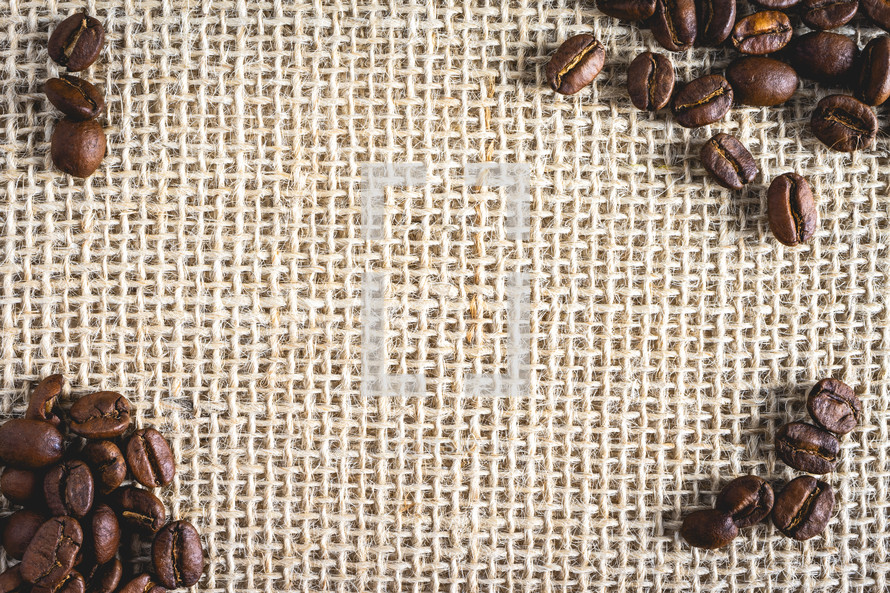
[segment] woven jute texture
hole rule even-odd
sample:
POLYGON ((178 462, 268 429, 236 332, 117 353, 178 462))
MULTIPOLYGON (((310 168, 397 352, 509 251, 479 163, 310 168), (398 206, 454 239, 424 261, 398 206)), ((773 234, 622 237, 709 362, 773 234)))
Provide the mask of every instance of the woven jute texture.
MULTIPOLYGON (((175 483, 160 492, 173 516, 193 520, 203 535, 208 561, 200 591, 862 591, 886 591, 890 564, 890 340, 887 140, 851 156, 831 153, 814 140, 807 123, 816 100, 832 91, 808 82, 781 109, 736 108, 719 124, 693 132, 676 126, 669 113, 638 113, 625 95, 625 67, 640 50, 657 49, 649 32, 604 17, 589 0, 173 1, 73 2, 4 0, 0 9, 0 201, 0 416, 20 415, 35 379, 59 371, 70 379, 66 402, 99 388, 123 391, 134 403, 136 423, 168 433, 180 468, 175 483), (838 470, 825 478, 837 491, 836 513, 824 535, 803 544, 786 539, 768 523, 747 530, 727 550, 693 551, 676 534, 684 513, 712 505, 717 491, 733 477, 754 472, 779 486, 797 474, 775 458, 772 434, 785 421, 805 418, 805 392, 824 375, 844 379, 860 393, 865 409, 860 427, 844 439, 838 470), (86 76, 105 88, 108 154, 95 176, 79 181, 52 170, 48 144, 57 114, 42 95, 42 82, 60 71, 46 56, 47 35, 61 19, 83 8, 103 20, 108 46, 86 76), (362 279, 366 269, 386 272, 386 341, 379 350, 389 374, 422 376, 423 392, 374 396, 362 390, 362 279), (809 246, 785 249, 771 237, 765 215, 765 189, 771 177, 789 170, 806 175, 818 197, 819 231, 809 246), (529 390, 466 394, 468 376, 505 372, 508 275, 519 268, 529 276, 529 390), (592 31, 607 47, 606 67, 594 85, 571 99, 552 94, 542 80, 547 57, 568 35, 592 31), (756 157, 762 176, 746 191, 729 193, 707 180, 696 156, 702 141, 719 130, 737 135, 756 157), (530 171, 530 229, 523 240, 505 232, 504 189, 462 181, 468 164, 527 163, 530 171), (386 213, 376 239, 362 233, 362 163, 422 163, 427 181, 385 190, 386 213)), ((671 55, 681 81, 724 68, 731 52, 697 50, 671 55)), ((858 20, 841 30, 862 44, 879 32, 858 20)))

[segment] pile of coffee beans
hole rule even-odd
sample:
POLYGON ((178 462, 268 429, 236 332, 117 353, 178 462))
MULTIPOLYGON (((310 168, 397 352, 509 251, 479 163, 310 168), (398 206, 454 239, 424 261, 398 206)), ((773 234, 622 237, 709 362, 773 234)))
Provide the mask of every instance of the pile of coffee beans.
MULTIPOLYGON (((803 475, 789 482, 775 497, 769 484, 757 476, 745 476, 731 481, 717 497, 715 508, 693 512, 685 517, 680 532, 684 539, 692 546, 709 549, 727 546, 738 534, 739 529, 758 523, 771 513, 773 522, 777 529, 788 537, 802 541, 820 534, 828 524, 834 508, 834 494, 830 485, 809 475, 803 475)), ((828 378, 817 382, 807 397, 807 408, 816 425, 800 422, 787 423, 775 434, 775 449, 778 455, 787 465, 810 474, 822 475, 833 471, 840 449, 839 437, 855 429, 861 415, 861 403, 851 387, 836 379, 828 378)))
POLYGON ((104 29, 98 20, 85 14, 75 14, 61 22, 51 35, 48 44, 49 55, 58 65, 67 68, 68 73, 58 78, 49 79, 44 86, 44 91, 49 101, 66 116, 57 123, 51 139, 51 157, 56 167, 64 172, 76 177, 87 178, 98 168, 106 153, 106 137, 103 129, 96 119, 101 113, 105 104, 103 94, 97 87, 85 80, 69 73, 83 71, 96 61, 104 45, 104 29))
POLYGON ((169 484, 175 475, 174 457, 165 438, 153 428, 130 431, 130 402, 121 394, 109 391, 97 392, 78 399, 65 414, 58 403, 65 383, 62 375, 53 375, 40 382, 31 394, 25 417, 12 419, 0 426, 0 461, 6 466, 0 478, 0 492, 14 505, 24 506, 4 519, 1 541, 8 558, 21 561, 0 575, 0 593, 156 593, 197 584, 203 572, 204 558, 200 535, 188 521, 167 521, 164 504, 150 491, 128 481, 128 473, 141 485, 151 489, 169 484), (150 571, 137 570, 138 543, 144 538, 152 538, 150 571))

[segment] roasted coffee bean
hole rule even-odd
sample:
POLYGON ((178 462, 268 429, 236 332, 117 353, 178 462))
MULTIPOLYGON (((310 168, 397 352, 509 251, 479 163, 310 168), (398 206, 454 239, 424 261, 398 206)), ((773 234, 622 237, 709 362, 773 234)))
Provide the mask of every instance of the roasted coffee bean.
POLYGON ((796 469, 810 473, 819 475, 831 472, 834 468, 840 451, 840 444, 835 435, 816 426, 801 422, 792 422, 780 427, 775 436, 775 446, 777 454, 788 465, 796 469))
POLYGON ((719 133, 714 136, 703 145, 700 155, 703 166, 721 186, 730 189, 738 190, 753 181, 759 171, 754 158, 739 140, 727 134, 719 133))
POLYGON ((51 423, 58 428, 61 423, 61 418, 57 411, 58 398, 64 386, 64 376, 57 374, 43 379, 31 392, 29 400, 29 404, 24 416, 26 419, 39 420, 51 423))
POLYGON ((50 469, 47 473, 44 480, 44 494, 51 514, 56 516, 67 515, 78 519, 84 517, 91 509, 94 497, 94 485, 90 468, 81 460, 68 460, 50 469))
POLYGON ((715 509, 721 512, 731 516, 737 527, 742 528, 748 527, 756 524, 763 520, 771 511, 774 500, 773 490, 769 484, 757 476, 749 475, 734 479, 726 485, 716 499, 715 509))
POLYGON ((43 482, 43 476, 36 471, 7 467, 0 477, 0 492, 11 502, 22 505, 39 506, 44 503, 42 494, 43 482))
POLYGON ((110 441, 89 441, 81 453, 83 459, 92 470, 96 490, 101 494, 107 494, 118 488, 126 477, 127 467, 124 457, 117 445, 110 441))
POLYGON ((84 575, 86 593, 114 593, 118 586, 122 578, 123 568, 122 563, 116 557, 104 564, 92 566, 89 572, 84 575))
POLYGON ((174 521, 165 526, 156 534, 152 547, 152 557, 154 572, 161 584, 168 589, 193 586, 198 582, 203 571, 204 557, 200 537, 197 531, 192 524, 186 521, 174 521))
POLYGON ((768 190, 768 214, 770 227, 777 240, 785 245, 796 246, 809 240, 815 232, 818 222, 818 215, 811 189, 806 179, 795 173, 786 173, 774 179, 768 190))
POLYGON ((550 86, 554 91, 567 95, 572 95, 578 92, 591 83, 601 71, 605 60, 605 47, 595 38, 589 34, 579 34, 568 39, 558 48, 551 58, 546 68, 545 74, 550 86))
POLYGON ((784 10, 792 7, 798 4, 801 0, 757 0, 757 4, 765 8, 776 10, 784 10))
POLYGON ((675 93, 672 100, 672 110, 676 120, 681 126, 692 128, 711 124, 723 118, 733 104, 733 91, 727 80, 721 75, 709 75, 694 80, 675 93))
POLYGON ((63 438, 59 431, 48 422, 19 418, 7 420, 0 428, 0 459, 4 464, 22 468, 38 469, 56 463, 61 460, 63 453, 63 438))
POLYGON ((117 517, 113 510, 106 504, 101 504, 96 507, 91 515, 85 519, 82 525, 84 532, 84 546, 97 564, 104 564, 113 559, 119 549, 121 533, 117 517))
POLYGON ((700 0, 695 3, 697 10, 697 28, 696 45, 706 47, 718 47, 729 37, 735 24, 736 18, 736 0, 700 0))
POLYGON ((144 486, 151 488, 165 486, 171 482, 175 474, 175 463, 168 443, 158 431, 152 428, 137 430, 130 439, 127 446, 127 461, 135 479, 144 486))
POLYGON ((122 587, 118 593, 166 593, 166 589, 156 583, 150 575, 144 573, 137 576, 122 587))
POLYGON ((109 391, 103 391, 84 396, 75 403, 70 410, 71 428, 75 433, 90 439, 105 439, 119 436, 125 432, 129 425, 130 419, 130 403, 124 396, 118 393, 109 391))
POLYGON ((8 517, 2 535, 2 544, 8 556, 17 560, 21 560, 27 548, 37 531, 48 518, 43 515, 31 510, 19 510, 8 517))
POLYGON ((832 86, 842 86, 848 84, 853 78, 859 52, 856 42, 846 36, 824 31, 816 31, 804 35, 791 42, 785 54, 799 76, 832 86))
POLYGON ((824 530, 830 520, 834 505, 834 495, 831 486, 810 476, 801 476, 788 483, 776 497, 772 513, 774 525, 786 536, 802 541, 816 536, 824 530))
POLYGON ((105 155, 106 149, 106 137, 101 125, 94 120, 78 121, 69 118, 65 118, 57 122, 52 136, 50 151, 53 162, 58 169, 74 177, 85 178, 90 176, 97 169, 105 155))
POLYGON ((883 104, 890 98, 890 36, 881 36, 870 41, 862 53, 858 72, 857 97, 867 105, 875 106, 883 104))
POLYGON ((85 581, 81 574, 76 571, 70 571, 64 578, 62 582, 53 586, 35 586, 30 593, 85 593, 85 581))
POLYGON ((82 530, 77 521, 70 517, 53 517, 44 523, 38 530, 28 547, 20 564, 23 579, 31 584, 48 587, 59 584, 73 567, 82 543, 82 530))
POLYGON ((612 17, 630 21, 641 21, 647 19, 652 16, 655 10, 655 0, 597 0, 597 6, 601 12, 612 17))
POLYGON ((58 64, 65 67, 72 72, 80 71, 89 67, 98 57, 104 45, 104 29, 98 20, 85 14, 75 14, 62 21, 51 34, 48 44, 48 51, 51 58, 58 64))
POLYGON ((681 535, 691 546, 706 549, 714 549, 726 546, 738 535, 738 528, 731 516, 713 509, 694 511, 685 517, 680 530, 681 535))
POLYGON ((30 590, 30 586, 22 579, 19 564, 8 569, 0 574, 0 593, 26 593, 30 590))
POLYGON ((868 17, 878 26, 885 30, 890 31, 890 0, 861 0, 861 7, 868 17))
POLYGON ((781 12, 775 11, 763 11, 747 16, 736 23, 731 36, 733 46, 740 52, 745 54, 760 55, 776 52, 784 47, 792 38, 793 30, 788 16, 781 12))
POLYGON ((826 430, 840 435, 847 434, 855 428, 861 416, 861 403, 851 387, 836 379, 826 378, 817 382, 810 392, 807 399, 807 408, 814 421, 826 430))
POLYGON ((797 74, 793 68, 783 62, 769 58, 758 56, 752 56, 736 60, 730 64, 726 71, 726 77, 733 89, 735 101, 739 104, 758 106, 774 106, 788 101, 793 95, 798 87, 799 81, 797 74))
POLYGON ((804 23, 812 29, 825 30, 837 28, 849 22, 856 14, 859 4, 859 0, 803 0, 801 17, 804 23))
POLYGON ((831 95, 820 100, 812 114, 811 121, 811 128, 815 136, 830 149, 842 152, 851 152, 863 148, 868 148, 873 142, 877 134, 878 126, 877 118, 871 108, 851 96, 845 95, 831 95))
POLYGON ((696 39, 697 29, 697 18, 694 0, 657 0, 655 12, 649 22, 653 34, 656 40, 661 46, 670 51, 680 51, 690 48, 696 39))
POLYGON ((163 526, 166 521, 166 513, 163 503, 150 492, 141 488, 130 486, 119 489, 112 493, 111 498, 112 507, 118 511, 120 518, 125 525, 144 533, 154 533, 163 526))
POLYGON ((670 61, 666 56, 649 52, 644 52, 636 57, 631 63, 627 72, 627 82, 629 95, 634 106, 642 110, 656 111, 666 106, 670 100, 673 90, 675 80, 673 67, 670 61))
POLYGON ((65 74, 63 77, 48 79, 44 86, 44 91, 49 101, 58 109, 73 119, 78 120, 93 119, 100 114, 104 106, 104 98, 102 92, 95 86, 83 79, 65 74))

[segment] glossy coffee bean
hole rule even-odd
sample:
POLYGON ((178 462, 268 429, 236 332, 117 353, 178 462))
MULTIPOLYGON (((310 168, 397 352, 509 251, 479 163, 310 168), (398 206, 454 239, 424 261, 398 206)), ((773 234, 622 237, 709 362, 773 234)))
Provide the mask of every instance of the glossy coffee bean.
POLYGON ((75 177, 84 178, 89 177, 98 167, 105 156, 106 148, 106 137, 101 125, 94 120, 78 121, 68 118, 57 121, 51 140, 50 154, 54 165, 60 170, 75 177))
POLYGON ((855 16, 859 6, 859 0, 803 0, 801 18, 808 27, 819 30, 825 30, 837 28, 847 23, 855 16))
POLYGON ((810 392, 807 399, 807 409, 813 420, 823 428, 833 433, 841 435, 846 434, 853 430, 857 425, 861 416, 861 403, 851 387, 836 379, 826 378, 817 382, 810 392))
POLYGON ((858 80, 856 85, 856 96, 867 105, 875 106, 881 105, 890 98, 890 36, 880 36, 870 41, 864 49, 860 59, 858 71, 858 80))
POLYGON ((824 530, 830 520, 834 505, 834 495, 831 486, 810 476, 800 476, 787 484, 777 495, 773 508, 772 515, 775 526, 786 536, 802 541, 816 536, 824 530))
POLYGON ((769 58, 758 56, 752 56, 736 60, 730 64, 726 71, 726 77, 733 89, 735 101, 739 104, 757 106, 772 106, 781 104, 789 100, 798 88, 799 80, 797 74, 793 68, 783 62, 769 58))
POLYGON ((816 31, 804 35, 794 40, 787 49, 786 56, 799 76, 831 86, 842 86, 850 83, 854 75, 859 52, 856 42, 846 36, 824 31, 816 31))
POLYGON ((142 533, 154 533, 163 526, 166 521, 166 513, 163 503, 149 491, 141 488, 130 486, 116 490, 110 497, 110 504, 118 513, 123 524, 142 533))
POLYGON ((82 543, 82 530, 77 521, 70 517, 55 517, 50 519, 40 527, 27 548, 20 566, 23 579, 32 584, 51 588, 61 582, 73 567, 82 543))
POLYGON ((714 549, 726 546, 738 535, 738 528, 731 516, 714 509, 694 511, 684 518, 680 531, 681 536, 693 547, 708 549, 714 549))
POLYGON ((85 581, 81 574, 76 571, 70 571, 64 578, 62 582, 53 586, 35 586, 30 593, 85 593, 85 581))
POLYGON ((715 509, 732 517, 737 527, 744 528, 757 524, 770 514, 774 501, 774 494, 770 485, 761 478, 752 475, 748 475, 734 479, 726 485, 716 499, 715 509))
POLYGON ((121 533, 116 513, 106 504, 99 504, 90 515, 82 523, 84 534, 84 546, 92 556, 93 560, 98 564, 105 564, 114 558, 120 545, 121 533))
POLYGON ((591 83, 601 71, 605 60, 605 49, 601 43, 590 34, 579 34, 568 39, 560 46, 552 56, 545 70, 545 75, 551 88, 561 94, 572 95, 578 92, 591 83))
POLYGON ((801 422, 794 422, 783 425, 777 432, 775 438, 775 446, 778 456, 788 465, 796 469, 810 473, 819 475, 831 472, 836 464, 840 450, 840 444, 835 435, 816 426, 801 422))
POLYGON ((84 517, 92 507, 94 496, 94 485, 90 468, 81 460, 68 460, 50 469, 44 479, 44 495, 49 509, 52 515, 57 516, 67 515, 78 519, 84 517))
POLYGON ((167 524, 156 534, 152 547, 152 560, 155 574, 162 585, 169 589, 194 586, 199 580, 203 571, 204 558, 200 537, 196 529, 188 521, 178 521, 167 524))
POLYGON ((704 167, 720 185, 728 189, 740 190, 754 179, 758 172, 756 162, 750 153, 739 140, 727 134, 719 133, 714 136, 703 145, 700 155, 704 167))
POLYGON ((784 245, 795 246, 804 243, 810 239, 815 232, 818 222, 818 214, 810 186, 806 179, 795 173, 786 173, 774 179, 768 190, 768 214, 770 227, 777 240, 784 245))
POLYGON ((117 445, 110 441, 88 441, 80 455, 92 471, 96 490, 100 494, 107 494, 118 488, 126 477, 127 467, 124 457, 117 445))
POLYGON ((860 0, 860 4, 862 9, 869 18, 878 26, 885 30, 890 31, 890 0, 860 0))
POLYGON ((16 467, 30 469, 38 469, 51 465, 60 461, 63 454, 63 438, 59 431, 48 422, 19 418, 7 420, 0 428, 0 459, 4 464, 16 467))
POLYGON ((851 152, 864 148, 868 148, 874 142, 878 129, 878 123, 877 118, 871 108, 851 96, 845 95, 831 95, 820 100, 812 114, 811 121, 811 128, 815 136, 830 149, 842 152, 851 152))
POLYGON ((22 505, 33 506, 39 506, 44 503, 42 491, 43 485, 43 475, 33 470, 20 469, 12 467, 7 467, 0 477, 0 492, 11 502, 22 505))
POLYGON ((48 518, 44 515, 31 510, 20 510, 10 515, 2 531, 2 544, 8 556, 17 560, 21 560, 27 548, 37 531, 48 518))
POLYGON ((675 93, 672 100, 672 110, 677 123, 684 127, 693 128, 711 124, 723 118, 729 110, 733 102, 733 91, 727 80, 721 75, 709 75, 694 80, 675 93))
POLYGON ((44 91, 49 101, 58 109, 66 115, 76 120, 84 120, 96 118, 101 112, 104 106, 104 98, 102 92, 95 86, 83 79, 65 74, 63 77, 48 79, 44 86, 44 91))
POLYGON ((168 443, 158 431, 152 428, 137 430, 131 437, 127 446, 127 461, 134 478, 141 484, 150 488, 165 486, 171 482, 175 474, 175 463, 168 443))
POLYGON ((48 51, 51 58, 58 64, 65 67, 72 72, 84 70, 94 63, 101 51, 104 44, 104 29, 98 20, 85 14, 75 14, 62 21, 51 34, 48 44, 48 51))
POLYGON ((757 4, 764 8, 775 10, 785 10, 798 4, 801 0, 757 0, 757 4))
POLYGON ((661 46, 670 51, 680 51, 690 48, 695 41, 697 33, 697 20, 696 9, 694 0, 657 0, 655 12, 648 22, 655 39, 661 46))
POLYGON ((747 16, 736 23, 731 36, 733 45, 740 53, 755 55, 761 55, 776 52, 783 48, 792 38, 793 30, 788 16, 781 12, 775 11, 763 11, 747 16))
POLYGON ((28 593, 31 586, 22 579, 19 564, 8 569, 0 574, 0 593, 28 593))
POLYGON ((149 574, 144 573, 135 577, 121 588, 118 593, 166 593, 166 590, 161 585, 157 584, 149 574))
POLYGON ((655 0, 597 0, 597 6, 601 12, 609 16, 629 21, 641 21, 647 19, 652 16, 655 10, 655 0))
POLYGON ((123 567, 121 562, 116 557, 104 564, 96 564, 92 566, 89 572, 84 575, 86 593, 114 593, 120 583, 123 572, 123 567))
POLYGON ((736 0, 698 0, 696 4, 697 14, 697 28, 696 45, 704 47, 718 47, 729 37, 736 22, 736 0))
POLYGON ((61 423, 61 418, 58 412, 58 398, 64 386, 64 379, 62 375, 57 374, 47 377, 38 383, 30 393, 28 406, 24 417, 28 419, 46 421, 58 428, 61 423))
POLYGON ((673 67, 670 61, 666 56, 649 52, 644 52, 636 57, 631 63, 627 72, 627 83, 629 95, 634 106, 641 110, 656 111, 666 106, 669 102, 673 91, 675 80, 673 67))
POLYGON ((80 398, 72 407, 70 411, 71 423, 71 430, 81 436, 91 439, 105 439, 112 438, 122 435, 129 426, 131 405, 128 400, 121 394, 109 391, 104 391, 91 394, 80 398))

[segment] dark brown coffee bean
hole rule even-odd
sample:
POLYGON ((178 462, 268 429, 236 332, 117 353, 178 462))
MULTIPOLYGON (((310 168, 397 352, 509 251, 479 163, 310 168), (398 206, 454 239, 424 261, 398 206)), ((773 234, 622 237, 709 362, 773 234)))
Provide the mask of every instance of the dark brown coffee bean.
POLYGON ((58 412, 58 398, 64 386, 64 376, 57 374, 45 378, 31 391, 28 408, 25 413, 25 419, 39 420, 51 423, 58 428, 61 423, 61 418, 58 412))
POLYGON ((788 16, 781 12, 775 11, 763 11, 747 16, 736 23, 731 37, 734 47, 741 53, 756 55, 761 55, 775 52, 783 48, 792 38, 793 30, 788 16))
POLYGON ((114 593, 118 586, 121 580, 123 572, 123 567, 121 562, 116 557, 104 564, 97 565, 93 565, 88 573, 85 574, 85 587, 86 593, 114 593))
POLYGON ((57 122, 51 141, 51 157, 56 167, 60 170, 75 177, 84 178, 89 177, 97 169, 105 155, 106 149, 106 137, 101 125, 94 120, 80 121, 65 118, 57 122))
POLYGON ((727 134, 719 133, 714 136, 703 145, 700 154, 703 166, 722 187, 736 190, 741 189, 756 178, 758 169, 754 158, 739 140, 727 134))
POLYGON ((818 215, 811 189, 806 179, 795 173, 786 173, 774 179, 768 190, 768 216, 771 229, 778 241, 785 245, 796 246, 809 240, 815 232, 818 222, 818 215))
POLYGON ((851 20, 858 10, 859 0, 802 0, 802 21, 812 29, 823 30, 833 29, 842 26, 851 20))
POLYGON ((560 46, 552 56, 546 68, 545 74, 550 86, 554 91, 567 95, 573 95, 581 90, 593 81, 602 69, 605 59, 605 47, 595 38, 589 34, 579 34, 568 39, 560 46))
POLYGON ((851 387, 840 381, 832 378, 828 378, 818 381, 810 392, 807 399, 807 408, 814 421, 826 430, 840 435, 847 434, 855 428, 861 416, 861 403, 851 387))
POLYGON ((4 470, 0 479, 0 492, 11 502, 22 505, 39 506, 44 503, 42 494, 43 482, 43 477, 39 472, 9 467, 4 470))
POLYGON ((30 589, 30 585, 22 579, 20 569, 20 564, 8 569, 0 574, 0 593, 27 593, 30 589))
POLYGON ((661 46, 670 51, 680 51, 690 48, 695 41, 697 33, 697 18, 694 0, 657 0, 655 12, 648 22, 656 40, 661 46))
POLYGON ((2 544, 8 556, 17 560, 21 560, 27 548, 37 531, 48 518, 43 515, 31 510, 21 510, 14 513, 8 518, 2 534, 2 544))
POLYGON ((104 564, 113 559, 119 549, 121 533, 117 517, 113 510, 107 504, 99 504, 91 515, 85 519, 82 525, 84 532, 84 547, 92 557, 96 564, 104 564))
POLYGON ((752 56, 736 60, 729 65, 726 72, 726 77, 733 89, 735 101, 739 104, 758 106, 774 106, 788 101, 793 95, 798 87, 799 81, 797 74, 793 68, 783 62, 769 58, 758 56, 752 56))
POLYGON ((152 547, 152 560, 155 573, 162 585, 169 589, 194 586, 199 580, 203 572, 204 557, 200 537, 197 531, 192 524, 186 521, 177 521, 168 524, 156 534, 152 547))
POLYGON ((885 30, 890 31, 890 0, 861 0, 861 6, 866 15, 878 26, 885 30))
POLYGON ((124 524, 143 533, 154 533, 163 526, 166 521, 166 513, 163 503, 150 492, 141 488, 130 486, 119 489, 112 493, 110 501, 114 509, 118 511, 120 518, 124 524))
POLYGON ((669 59, 665 56, 649 52, 644 52, 636 57, 631 63, 627 72, 627 83, 629 95, 634 106, 641 110, 656 111, 666 106, 670 100, 675 81, 673 68, 669 59))
POLYGON ((860 61, 858 72, 857 97, 867 105, 875 106, 883 104, 890 98, 890 36, 881 36, 870 41, 863 51, 860 61))
POLYGON ((799 76, 828 85, 842 86, 850 83, 854 75, 859 51, 855 41, 845 36, 830 32, 816 31, 804 35, 794 40, 787 49, 787 57, 799 76))
POLYGON ((729 37, 736 22, 736 0, 700 0, 695 3, 697 10, 697 28, 696 45, 706 47, 718 47, 729 37))
POLYGON ((878 122, 874 113, 868 106, 851 96, 845 95, 832 95, 823 98, 817 105, 811 117, 811 128, 815 136, 830 149, 842 152, 852 152, 862 148, 868 148, 873 142, 877 134, 878 122))
POLYGON ((92 119, 98 116, 104 107, 104 98, 101 91, 89 82, 80 78, 68 75, 47 80, 44 86, 44 91, 49 101, 58 109, 73 119, 78 120, 92 119))
POLYGON ((681 126, 693 128, 711 124, 723 118, 733 104, 733 91, 727 80, 721 75, 710 75, 693 80, 673 95, 672 110, 676 120, 681 126))
POLYGON ((7 420, 0 428, 0 459, 4 464, 22 468, 37 469, 51 465, 61 460, 63 452, 63 438, 59 431, 48 422, 19 418, 7 420))
POLYGON ((738 535, 738 528, 731 516, 713 509, 694 511, 684 518, 680 531, 681 536, 693 547, 708 549, 714 549, 726 546, 738 535))
POLYGON ((715 505, 716 510, 731 516, 737 527, 742 528, 748 527, 756 524, 763 520, 771 511, 774 500, 773 490, 767 482, 757 476, 747 475, 735 479, 726 485, 718 496, 715 505))
POLYGON ((94 486, 91 471, 85 463, 79 460, 68 460, 50 469, 47 473, 44 480, 44 495, 51 514, 56 516, 67 515, 78 519, 84 517, 91 509, 94 497, 94 486))
POLYGON ((629 21, 641 21, 647 19, 652 16, 655 10, 655 0, 597 0, 597 6, 601 12, 612 17, 629 21))
POLYGON ((76 571, 71 571, 61 582, 53 586, 35 586, 30 593, 85 593, 85 581, 81 574, 76 571))
POLYGON ((54 517, 45 522, 38 530, 27 548, 20 566, 23 579, 31 584, 48 587, 59 584, 73 567, 82 543, 82 530, 77 521, 70 517, 54 517))
POLYGON ((127 467, 124 457, 117 445, 110 441, 89 441, 83 449, 81 456, 93 472, 94 483, 97 491, 102 494, 107 494, 118 488, 126 477, 127 467))
POLYGON ((51 58, 58 64, 66 67, 71 73, 83 70, 90 66, 98 57, 104 45, 104 29, 99 21, 84 14, 75 14, 62 21, 51 34, 48 44, 48 51, 51 58))
POLYGON ((90 439, 104 439, 117 437, 124 433, 129 426, 130 418, 130 403, 124 396, 118 393, 109 391, 103 391, 84 396, 75 403, 70 410, 71 428, 75 433, 90 439))
POLYGON ((834 505, 834 495, 831 486, 810 476, 801 476, 788 483, 776 497, 772 512, 773 522, 780 531, 787 536, 800 541, 814 537, 823 531, 830 520, 834 505))
POLYGON ((783 425, 777 432, 775 438, 775 446, 777 454, 788 465, 796 469, 810 473, 819 475, 831 472, 834 468, 840 451, 840 444, 835 435, 816 426, 801 422, 794 422, 783 425))
POLYGON ((118 593, 166 593, 166 589, 156 583, 150 575, 144 573, 137 576, 122 587, 118 593))
POLYGON ((765 8, 775 10, 784 10, 792 7, 798 4, 801 0, 757 0, 757 4, 765 8))
POLYGON ((158 431, 152 428, 137 430, 130 439, 127 446, 127 461, 135 479, 144 486, 151 488, 165 486, 171 482, 175 474, 175 463, 168 443, 158 431))

